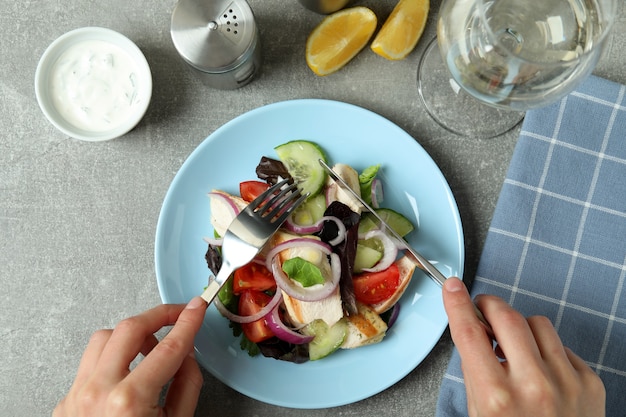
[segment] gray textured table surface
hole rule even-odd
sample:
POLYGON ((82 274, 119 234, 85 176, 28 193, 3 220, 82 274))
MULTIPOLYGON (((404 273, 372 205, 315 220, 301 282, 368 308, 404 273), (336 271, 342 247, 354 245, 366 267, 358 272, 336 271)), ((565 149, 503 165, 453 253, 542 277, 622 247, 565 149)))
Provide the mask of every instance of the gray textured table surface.
MULTIPOLYGON (((424 113, 415 85, 417 62, 426 42, 422 42, 405 61, 388 62, 367 49, 344 69, 326 78, 317 77, 305 66, 304 51, 305 38, 322 17, 301 7, 295 0, 250 0, 262 36, 264 60, 261 76, 250 85, 235 91, 219 91, 205 87, 185 69, 170 40, 169 23, 175 0, 43 1, 0 1, 0 95, 0 333, 0 416, 46 416, 70 387, 80 355, 92 331, 115 325, 119 320, 160 303, 154 272, 153 257, 155 226, 163 198, 177 170, 196 146, 221 125, 244 112, 269 103, 296 98, 327 98, 359 105, 390 119, 411 134, 438 163, 456 196, 464 225, 467 255, 466 279, 473 275, 518 130, 492 140, 462 140, 440 128, 424 113), (123 138, 101 143, 87 143, 65 137, 45 119, 36 102, 33 85, 36 64, 47 46, 62 33, 82 26, 104 26, 125 34, 142 49, 153 71, 153 100, 143 121, 123 138)), ((197 416, 433 416, 439 387, 452 346, 447 332, 424 362, 393 387, 357 403, 332 409, 295 411, 261 403, 236 393, 205 372, 205 385, 198 408, 197 416)), ((626 12, 620 0, 619 18, 606 55, 597 67, 596 74, 626 84, 626 12)), ((353 1, 371 7, 382 21, 392 9, 396 0, 353 1)), ((434 1, 424 40, 434 37, 436 12, 440 1, 434 1)))

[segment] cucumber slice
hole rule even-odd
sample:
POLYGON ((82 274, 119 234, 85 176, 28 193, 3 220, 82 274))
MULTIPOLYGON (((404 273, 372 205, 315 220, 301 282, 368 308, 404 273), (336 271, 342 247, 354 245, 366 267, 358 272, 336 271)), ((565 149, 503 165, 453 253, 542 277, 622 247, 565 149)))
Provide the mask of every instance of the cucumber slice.
POLYGON ((301 205, 293 212, 292 217, 293 221, 298 225, 306 226, 313 225, 322 218, 326 209, 326 197, 321 193, 312 197, 311 197, 301 205))
MULTIPOLYGON (((375 209, 376 213, 396 232, 403 237, 415 229, 410 220, 401 214, 389 208, 381 208, 379 209, 375 209)), ((359 233, 364 233, 377 227, 378 222, 371 213, 364 213, 359 226, 359 233)))
POLYGON ((369 239, 361 240, 358 241, 358 244, 362 245, 382 253, 384 252, 384 246, 382 242, 378 238, 374 237, 369 239))
POLYGON ((358 228, 358 233, 360 234, 364 234, 372 230, 377 228, 377 224, 378 222, 375 218, 375 217, 370 214, 366 212, 365 211, 361 217, 358 228))
POLYGON ((372 267, 382 258, 383 254, 382 252, 369 246, 359 243, 357 243, 356 253, 354 265, 354 272, 358 273, 363 271, 363 269, 372 267))
POLYGON ((276 153, 298 185, 303 194, 310 193, 310 197, 319 194, 325 184, 327 175, 323 168, 319 163, 319 158, 326 162, 326 158, 322 149, 316 144, 310 141, 304 140, 294 140, 275 147, 276 153))
POLYGON ((313 321, 303 328, 302 332, 307 335, 316 337, 309 343, 309 357, 312 361, 324 358, 339 349, 346 337, 348 328, 347 321, 343 318, 330 327, 323 320, 319 319, 313 321))

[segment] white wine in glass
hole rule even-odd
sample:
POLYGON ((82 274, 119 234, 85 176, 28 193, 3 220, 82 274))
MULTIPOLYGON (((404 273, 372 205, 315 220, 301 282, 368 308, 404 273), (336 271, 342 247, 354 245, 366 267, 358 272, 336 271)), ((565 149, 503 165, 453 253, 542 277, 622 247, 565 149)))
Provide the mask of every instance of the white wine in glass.
POLYGON ((418 83, 420 94, 428 111, 442 126, 463 136, 486 137, 497 136, 515 126, 523 117, 523 111, 553 103, 572 91, 593 71, 600 57, 617 11, 617 0, 443 0, 439 13, 437 29, 437 41, 431 44, 422 58, 418 72, 418 83))

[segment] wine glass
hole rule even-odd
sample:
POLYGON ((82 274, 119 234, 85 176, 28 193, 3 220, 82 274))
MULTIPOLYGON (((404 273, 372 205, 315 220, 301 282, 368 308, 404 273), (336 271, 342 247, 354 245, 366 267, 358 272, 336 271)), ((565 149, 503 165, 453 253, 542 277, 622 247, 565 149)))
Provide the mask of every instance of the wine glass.
POLYGON ((526 110, 543 106, 556 101, 572 91, 592 72, 601 55, 617 11, 617 0, 443 0, 439 12, 436 40, 431 42, 420 61, 418 72, 418 86, 420 95, 430 115, 442 126, 462 136, 477 137, 495 137, 515 127, 523 117, 526 110))

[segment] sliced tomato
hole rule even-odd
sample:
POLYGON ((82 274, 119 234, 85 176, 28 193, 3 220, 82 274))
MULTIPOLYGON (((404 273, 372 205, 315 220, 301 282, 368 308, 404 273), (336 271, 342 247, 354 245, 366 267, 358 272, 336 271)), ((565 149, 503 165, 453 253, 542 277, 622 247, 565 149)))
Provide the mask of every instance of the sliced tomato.
POLYGON ((276 290, 276 282, 272 274, 263 264, 252 262, 235 271, 233 279, 233 292, 237 295, 241 294, 244 290, 250 289, 258 291, 276 290))
POLYGON ((240 182, 240 195, 245 201, 250 202, 252 201, 261 194, 269 188, 269 184, 265 182, 253 180, 248 181, 240 182))
POLYGON ((365 272, 357 274, 353 277, 353 283, 356 300, 368 305, 380 303, 393 295, 398 287, 400 282, 400 274, 398 266, 393 263, 390 267, 383 271, 375 272, 365 272))
MULTIPOLYGON (((258 312, 269 303, 272 297, 263 292, 252 290, 244 290, 241 294, 238 306, 239 310, 239 314, 245 316, 254 314, 258 312)), ((248 339, 253 342, 256 343, 266 340, 274 336, 273 332, 271 330, 267 325, 264 318, 262 318, 254 322, 241 324, 243 332, 248 339)))

